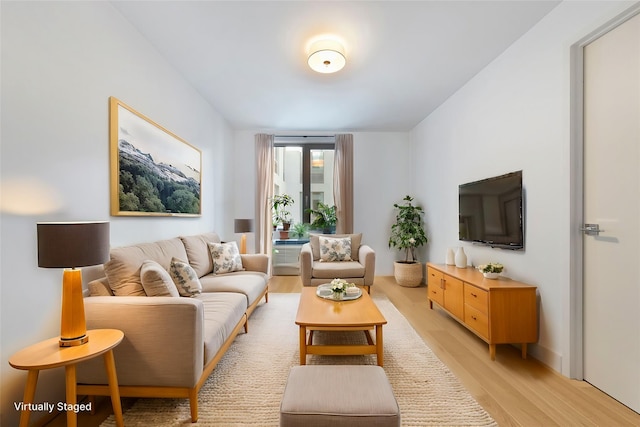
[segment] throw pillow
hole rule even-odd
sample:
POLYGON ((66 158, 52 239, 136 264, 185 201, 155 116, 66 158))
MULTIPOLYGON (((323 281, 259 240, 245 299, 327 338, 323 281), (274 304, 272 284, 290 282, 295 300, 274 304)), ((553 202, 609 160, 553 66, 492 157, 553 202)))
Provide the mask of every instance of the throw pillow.
POLYGON ((236 242, 218 243, 209 242, 208 245, 212 256, 213 264, 213 274, 220 274, 244 270, 242 263, 242 261, 236 242))
POLYGON ((320 251, 320 262, 347 261, 352 261, 351 254, 351 237, 337 238, 332 238, 321 236, 319 237, 320 251))
POLYGON ((319 237, 321 236, 335 238, 351 237, 351 257, 353 261, 359 261, 359 249, 361 245, 362 233, 350 234, 321 234, 309 233, 310 240, 310 244, 312 249, 313 259, 314 261, 318 261, 320 258, 319 237))
POLYGON ((147 296, 166 296, 179 297, 178 291, 170 275, 161 265, 154 261, 150 260, 147 260, 142 263, 140 275, 142 285, 147 296))
POLYGON ((186 262, 173 257, 171 261, 170 268, 170 275, 177 288, 180 295, 186 297, 190 297, 202 293, 202 285, 194 269, 186 262))

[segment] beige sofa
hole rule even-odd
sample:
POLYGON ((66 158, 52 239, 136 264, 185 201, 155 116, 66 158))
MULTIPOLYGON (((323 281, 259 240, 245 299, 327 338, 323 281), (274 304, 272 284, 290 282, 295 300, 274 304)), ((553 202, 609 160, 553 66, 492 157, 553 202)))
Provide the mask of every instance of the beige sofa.
MULTIPOLYGON (((189 398, 192 423, 198 420, 198 392, 238 333, 247 329, 249 316, 263 298, 268 302, 268 256, 259 254, 241 255, 243 270, 220 274, 213 274, 213 261, 208 242, 221 242, 216 233, 202 234, 112 249, 109 262, 104 265, 105 277, 89 282, 90 296, 85 298, 85 310, 88 329, 111 328, 122 330, 126 337, 114 351, 120 394, 124 397, 158 397, 189 398), (190 297, 178 296, 147 296, 141 280, 141 270, 146 262, 154 261, 168 271, 173 259, 187 261, 199 278, 203 292, 190 297)), ((77 370, 78 394, 95 395, 109 395, 108 382, 99 359, 80 363, 77 370)))
POLYGON ((369 291, 375 277, 375 252, 370 246, 361 244, 362 233, 355 234, 310 234, 310 241, 302 246, 300 254, 300 275, 303 286, 316 286, 330 281, 335 278, 341 278, 360 286, 369 291), (350 256, 351 260, 323 262, 321 252, 320 237, 337 238, 348 238, 350 242, 350 256))

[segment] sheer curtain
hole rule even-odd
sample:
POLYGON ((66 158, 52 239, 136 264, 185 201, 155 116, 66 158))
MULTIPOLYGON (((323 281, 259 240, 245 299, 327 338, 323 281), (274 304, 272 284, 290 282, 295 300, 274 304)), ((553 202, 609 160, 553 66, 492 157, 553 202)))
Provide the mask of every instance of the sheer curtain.
POLYGON ((256 239, 256 253, 267 254, 271 260, 272 248, 272 218, 271 209, 269 201, 273 195, 273 185, 274 165, 273 158, 274 136, 267 134, 255 134, 256 172, 255 219, 256 227, 255 233, 256 239))
POLYGON ((334 202, 336 206, 336 213, 337 217, 336 234, 344 234, 353 233, 353 134, 336 134, 334 161, 334 178, 333 182, 334 202))

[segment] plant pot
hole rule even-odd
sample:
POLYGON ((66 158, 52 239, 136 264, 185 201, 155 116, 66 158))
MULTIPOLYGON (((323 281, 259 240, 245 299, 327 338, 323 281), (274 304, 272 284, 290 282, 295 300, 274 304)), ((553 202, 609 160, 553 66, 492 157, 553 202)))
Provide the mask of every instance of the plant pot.
POLYGON ((285 240, 289 239, 289 231, 287 230, 280 230, 280 240, 285 240))
POLYGON ((485 278, 492 279, 496 279, 499 277, 500 273, 490 272, 486 272, 488 273, 483 273, 483 275, 485 278))
POLYGON ((421 285, 423 277, 423 273, 422 264, 418 262, 406 262, 396 261, 394 264, 394 276, 398 284, 405 287, 416 287, 421 285))
POLYGON ((288 231, 290 229, 291 223, 289 222, 283 222, 283 230, 288 231))

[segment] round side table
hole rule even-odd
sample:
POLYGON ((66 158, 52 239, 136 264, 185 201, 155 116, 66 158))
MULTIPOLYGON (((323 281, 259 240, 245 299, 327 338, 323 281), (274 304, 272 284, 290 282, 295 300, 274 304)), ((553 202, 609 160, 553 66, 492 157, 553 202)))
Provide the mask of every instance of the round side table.
POLYGON ((14 368, 28 371, 27 383, 24 394, 24 404, 20 419, 20 427, 28 427, 30 413, 29 409, 34 399, 39 371, 59 367, 65 367, 67 426, 72 427, 77 427, 76 398, 76 367, 77 363, 103 355, 108 378, 112 404, 117 426, 123 426, 123 420, 113 350, 124 339, 124 334, 121 330, 109 329, 98 329, 86 331, 90 341, 83 345, 68 347, 59 347, 59 337, 52 338, 30 346, 14 354, 9 360, 9 364, 14 368))

